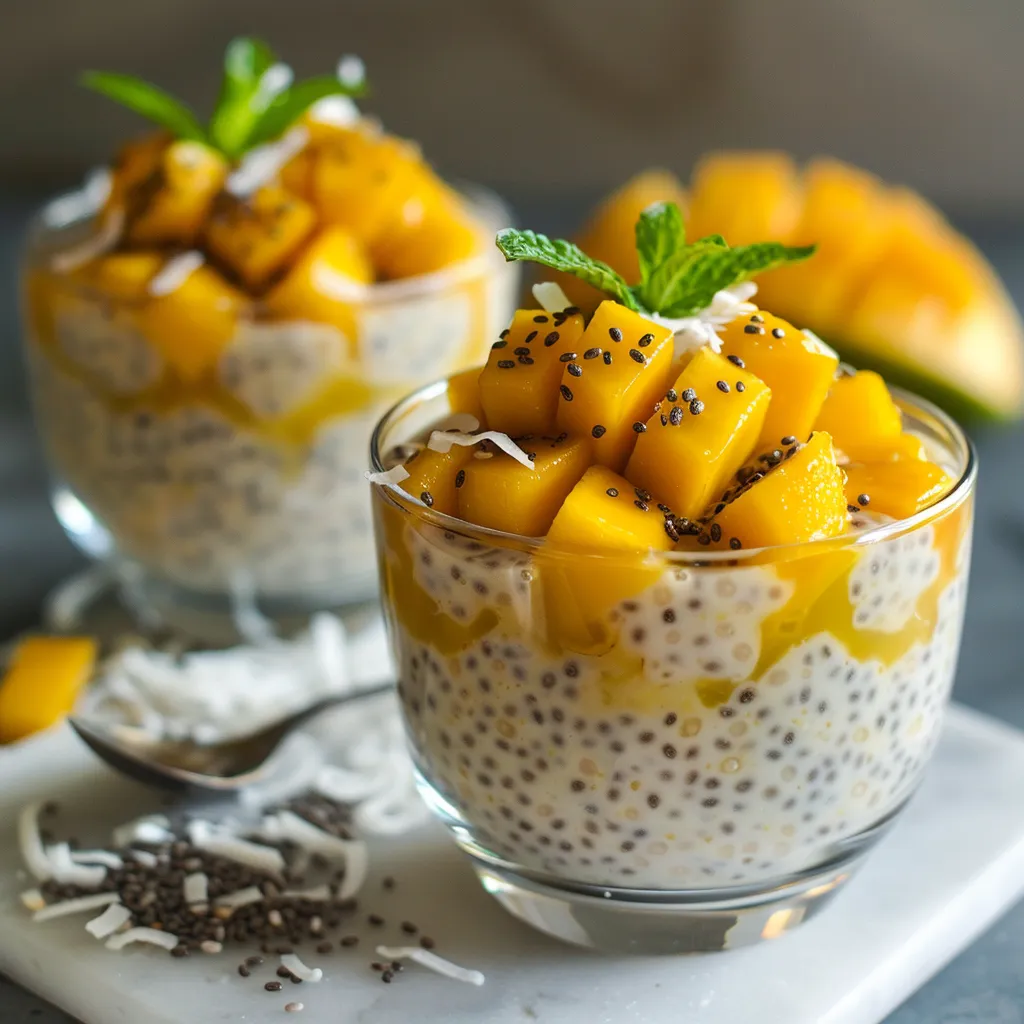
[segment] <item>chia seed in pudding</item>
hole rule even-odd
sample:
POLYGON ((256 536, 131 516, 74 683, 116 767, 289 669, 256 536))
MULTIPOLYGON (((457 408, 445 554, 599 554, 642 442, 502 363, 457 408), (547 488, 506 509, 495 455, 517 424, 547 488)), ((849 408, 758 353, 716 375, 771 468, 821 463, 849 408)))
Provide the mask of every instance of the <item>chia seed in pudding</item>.
POLYGON ((395 576, 389 581, 393 636, 400 663, 400 692, 420 773, 447 805, 454 808, 479 853, 543 875, 599 885, 671 889, 762 883, 825 863, 838 848, 888 817, 912 794, 937 740, 955 669, 968 567, 970 506, 967 500, 901 535, 848 549, 840 556, 812 553, 799 569, 743 563, 663 568, 652 586, 608 610, 606 649, 577 654, 545 631, 543 569, 528 552, 495 549, 420 521, 381 500, 377 512, 395 576), (405 551, 388 551, 398 536, 405 551))

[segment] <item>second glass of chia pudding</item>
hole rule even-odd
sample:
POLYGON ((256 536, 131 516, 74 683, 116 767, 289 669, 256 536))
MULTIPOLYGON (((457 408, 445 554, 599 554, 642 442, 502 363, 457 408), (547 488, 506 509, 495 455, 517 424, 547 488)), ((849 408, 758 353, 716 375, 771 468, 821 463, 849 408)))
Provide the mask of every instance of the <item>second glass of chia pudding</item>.
POLYGON ((717 343, 680 353, 671 327, 607 300, 585 325, 578 310, 520 310, 495 345, 468 401, 464 379, 423 389, 398 404, 378 425, 373 442, 375 526, 386 610, 409 739, 424 796, 470 858, 485 887, 512 913, 567 941, 614 950, 669 952, 727 948, 781 933, 824 906, 909 801, 935 748, 955 671, 968 575, 975 469, 969 442, 950 418, 920 399, 887 390, 879 377, 842 368, 827 345, 738 299, 727 309, 717 343), (457 411, 490 428, 470 433, 439 429, 457 411))
MULTIPOLYGON (((438 177, 414 145, 384 132, 346 97, 362 87, 351 66, 309 90, 255 40, 235 40, 225 61, 230 83, 207 127, 154 103, 163 130, 128 144, 108 172, 44 209, 29 238, 23 270, 26 347, 38 427, 53 473, 53 507, 71 539, 89 555, 110 560, 160 608, 209 608, 255 598, 270 615, 344 606, 372 599, 377 589, 365 471, 369 433, 382 412, 411 388, 479 361, 510 310, 517 281, 490 244, 495 230, 509 216, 501 201, 479 189, 457 192, 438 177)), ((90 77, 92 87, 130 105, 144 82, 122 96, 120 75, 90 77)))

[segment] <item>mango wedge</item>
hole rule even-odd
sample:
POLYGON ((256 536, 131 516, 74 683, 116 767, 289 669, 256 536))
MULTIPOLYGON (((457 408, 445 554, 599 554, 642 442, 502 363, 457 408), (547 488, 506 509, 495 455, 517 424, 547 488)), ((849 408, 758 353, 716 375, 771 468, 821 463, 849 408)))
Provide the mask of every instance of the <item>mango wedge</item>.
POLYGON ((815 429, 830 433, 836 448, 855 461, 865 461, 861 451, 870 451, 882 446, 892 446, 902 434, 902 416, 881 376, 872 371, 860 371, 854 374, 841 377, 834 382, 815 422, 815 429))
POLYGON ((660 410, 647 421, 645 431, 640 434, 625 474, 637 486, 662 495, 677 515, 694 519, 723 492, 729 481, 752 452, 763 427, 772 393, 757 377, 706 347, 694 356, 668 392, 660 410))
POLYGON ((485 527, 526 536, 539 537, 547 533, 564 500, 582 476, 589 463, 589 449, 585 439, 545 437, 520 442, 522 446, 532 457, 533 470, 502 452, 495 452, 491 458, 471 460, 465 463, 463 481, 457 489, 459 516, 465 520, 485 527))
POLYGON ((606 300, 597 308, 579 344, 579 359, 566 363, 559 388, 556 423, 558 431, 590 437, 594 461, 620 472, 626 464, 639 434, 634 424, 645 424, 660 397, 664 395, 672 374, 673 334, 669 328, 660 326, 611 300, 606 300))
POLYGON ((581 356, 581 340, 584 330, 583 317, 578 313, 552 314, 540 309, 519 309, 514 315, 509 327, 493 345, 479 380, 480 400, 488 426, 514 436, 556 434, 555 423, 559 399, 559 386, 565 366, 571 357, 581 356))
POLYGON ((724 498, 725 506, 713 517, 708 536, 713 545, 735 548, 754 548, 800 543, 837 536, 845 531, 849 519, 842 471, 837 464, 831 438, 825 432, 817 432, 791 456, 776 464, 763 464, 759 471, 764 476, 752 478, 735 493, 724 498))
POLYGON ((722 335, 722 352, 740 359, 745 367, 763 381, 772 390, 772 398, 759 441, 759 447, 770 450, 783 444, 781 439, 792 436, 801 441, 806 440, 829 392, 838 363, 838 357, 829 347, 771 313, 762 311, 740 317, 727 324, 722 335))
POLYGON ((427 447, 418 452, 405 466, 410 475, 401 485, 404 490, 438 512, 452 516, 459 515, 458 489, 465 477, 465 467, 469 465, 478 447, 453 445, 448 452, 439 452, 427 447))
POLYGON ((952 481, 943 469, 933 463, 924 461, 900 460, 881 463, 865 463, 853 464, 846 467, 847 480, 845 490, 847 502, 852 506, 862 505, 869 511, 897 518, 906 518, 933 503, 952 486, 952 481))
POLYGON ((90 679, 97 654, 97 643, 89 637, 52 637, 41 636, 24 639, 16 647, 8 669, 0 684, 0 743, 13 742, 50 727, 72 710, 80 690, 90 679))

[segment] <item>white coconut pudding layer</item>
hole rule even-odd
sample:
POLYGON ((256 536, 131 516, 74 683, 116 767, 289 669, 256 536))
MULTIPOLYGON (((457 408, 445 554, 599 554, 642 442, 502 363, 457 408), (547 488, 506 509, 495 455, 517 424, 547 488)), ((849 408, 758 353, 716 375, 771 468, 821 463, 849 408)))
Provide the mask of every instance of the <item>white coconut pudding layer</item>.
POLYGON ((970 498, 899 534, 806 556, 798 563, 666 565, 648 587, 608 608, 603 647, 582 653, 566 643, 545 613, 544 567, 527 551, 498 550, 417 521, 382 498, 378 511, 388 567, 388 598, 409 732, 420 772, 444 804, 455 810, 475 852, 548 877, 607 886, 678 890, 760 884, 822 865, 890 815, 911 795, 936 743, 956 664, 969 558, 970 498))

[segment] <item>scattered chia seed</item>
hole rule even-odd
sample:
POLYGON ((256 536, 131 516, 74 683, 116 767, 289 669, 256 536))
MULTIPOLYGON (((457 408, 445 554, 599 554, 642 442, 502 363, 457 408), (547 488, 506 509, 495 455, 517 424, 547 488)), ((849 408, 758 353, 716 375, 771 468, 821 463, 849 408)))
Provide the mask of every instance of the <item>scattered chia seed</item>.
POLYGON ((599 357, 603 351, 598 347, 592 347, 584 352, 584 359, 587 360, 599 357))
POLYGON ((717 389, 723 393, 729 393, 730 389, 729 385, 726 381, 722 380, 718 380, 716 383, 717 389))
POLYGON ((746 387, 743 381, 737 381, 735 384, 736 391, 741 393, 745 391, 746 387))
POLYGON ((528 333, 524 339, 524 344, 530 344, 537 336, 538 332, 534 330, 528 333))
POLYGON ((611 365, 612 361, 612 353, 609 351, 605 351, 603 355, 603 360, 606 365, 611 365))
POLYGON ((776 327, 771 332, 773 336, 778 339, 785 336, 785 332, 783 328, 776 327))
POLYGON ((606 494, 611 497, 618 497, 619 493, 618 488, 611 487, 606 490, 606 494))
POLYGON ((514 368, 515 364, 515 360, 499 360, 497 364, 498 368, 505 369, 514 368))
POLYGON ((862 493, 857 496, 857 503, 862 507, 867 507, 870 503, 870 497, 867 493, 862 493))
POLYGON ((637 349, 634 348, 629 350, 630 357, 636 362, 642 365, 646 365, 647 360, 641 352, 637 349))
POLYGON ((264 984, 264 989, 269 992, 277 992, 281 991, 283 987, 281 981, 270 981, 264 984))
POLYGON ((635 433, 640 434, 646 432, 646 425, 640 421, 635 421, 632 428, 635 433))
POLYGON ((428 936, 421 936, 420 940, 420 944, 422 948, 430 950, 435 948, 436 944, 432 938, 428 936))
POLYGON ((611 327, 608 332, 611 339, 615 342, 621 342, 623 337, 622 333, 620 329, 616 327, 611 327))
POLYGON ((641 511, 645 512, 649 511, 649 505, 641 499, 638 499, 633 502, 641 511))
POLYGON ((690 402, 689 409, 692 415, 700 415, 704 409, 704 404, 700 399, 695 399, 690 402))
POLYGON ((582 368, 577 363, 569 363, 567 370, 571 376, 578 378, 582 376, 583 372, 582 368))
POLYGON ((753 324, 747 324, 744 328, 745 333, 755 335, 762 335, 765 333, 764 328, 753 324))
POLYGON ((654 335, 649 333, 642 336, 637 343, 639 347, 643 348, 647 347, 654 342, 654 335))
POLYGON ((680 425, 683 419, 683 410, 679 405, 673 407, 669 415, 669 421, 674 426, 680 425))
POLYGON ((736 537, 731 537, 729 543, 731 550, 739 550, 742 546, 741 541, 736 537))
POLYGON ((407 921, 403 921, 401 924, 401 930, 405 933, 411 935, 416 935, 419 929, 414 923, 407 921))
POLYGON ((740 356, 731 354, 727 356, 728 360, 735 365, 740 368, 745 368, 745 363, 740 356))
POLYGON ((548 317, 543 314, 538 314, 533 317, 533 322, 538 323, 548 323, 548 317))
POLYGON ((465 481, 466 475, 464 470, 460 469, 457 473, 455 479, 455 485, 456 489, 461 488, 465 481))
POLYGON ((713 523, 710 528, 710 534, 712 541, 718 543, 721 539, 722 533, 720 525, 716 523, 713 523))
POLYGON ((567 352, 560 355, 559 360, 560 362, 565 363, 570 362, 576 359, 577 357, 576 353, 572 352, 567 352))
POLYGON ((503 340, 495 342, 492 346, 492 350, 499 350, 507 347, 507 342, 503 340))
POLYGON ((553 345, 558 341, 560 336, 558 331, 552 331, 545 337, 544 342, 545 346, 549 347, 553 345))
POLYGON ((428 507, 432 507, 434 503, 433 497, 429 491, 422 491, 420 497, 421 501, 428 507))
POLYGON ((693 401, 696 397, 696 391, 692 388, 687 388, 681 393, 680 397, 682 401, 688 403, 693 401))
POLYGON ((593 437, 597 439, 601 438, 606 432, 606 428, 602 425, 598 424, 593 427, 591 432, 593 437))
POLYGON ((569 387, 564 384, 560 386, 560 391, 562 398, 566 401, 573 401, 573 393, 569 387))

